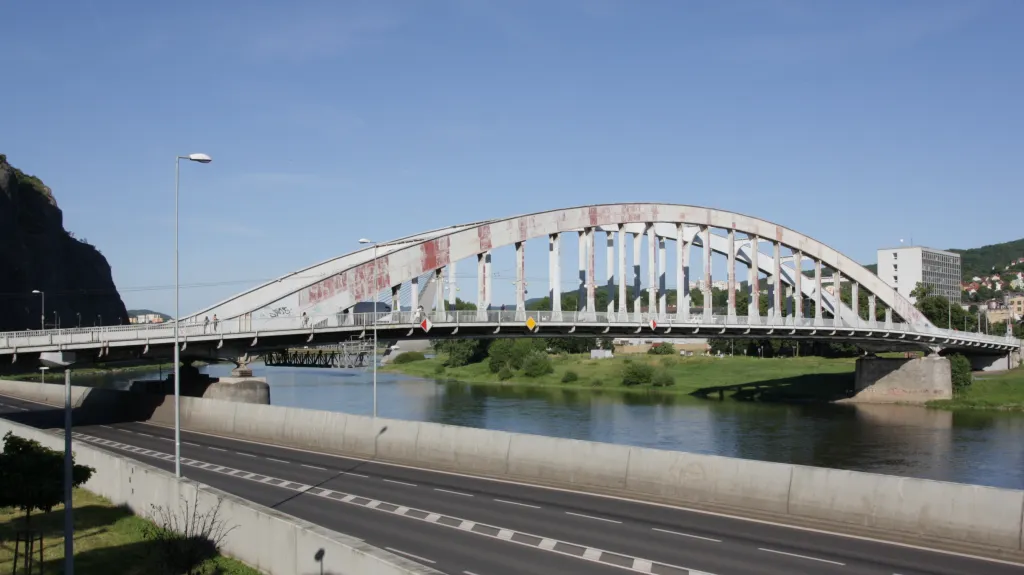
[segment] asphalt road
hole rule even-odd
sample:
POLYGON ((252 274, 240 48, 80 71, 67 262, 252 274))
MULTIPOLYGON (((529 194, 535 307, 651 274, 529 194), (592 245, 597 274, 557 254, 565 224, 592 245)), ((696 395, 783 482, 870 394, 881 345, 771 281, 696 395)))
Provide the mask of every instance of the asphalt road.
MULTIPOLYGON (((652 573, 664 574, 767 575, 810 573, 853 575, 1024 575, 1024 566, 941 552, 670 507, 385 464, 265 445, 182 431, 183 474, 190 478, 403 555, 446 573, 466 575, 652 573)), ((75 427, 78 439, 167 470, 173 470, 173 430, 142 422, 75 427)), ((0 396, 0 415, 43 427, 60 424, 60 412, 54 408, 0 396)))

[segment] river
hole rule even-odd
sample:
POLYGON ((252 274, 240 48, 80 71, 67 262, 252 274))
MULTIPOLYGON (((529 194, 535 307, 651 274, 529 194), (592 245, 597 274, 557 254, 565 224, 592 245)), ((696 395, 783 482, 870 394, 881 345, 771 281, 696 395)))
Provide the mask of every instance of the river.
MULTIPOLYGON (((896 405, 784 405, 696 399, 680 395, 646 395, 471 385, 463 383, 441 383, 384 372, 378 372, 378 413, 381 417, 412 420, 727 456, 1024 489, 1024 413, 987 411, 947 411, 896 405)), ((268 378, 273 405, 369 415, 372 410, 372 379, 369 371, 304 368, 269 368, 254 363, 254 375, 268 378)), ((154 370, 76 376, 76 385, 123 388, 134 379, 157 379, 167 373, 154 370)), ((215 376, 228 375, 231 365, 209 365, 200 370, 215 376)))

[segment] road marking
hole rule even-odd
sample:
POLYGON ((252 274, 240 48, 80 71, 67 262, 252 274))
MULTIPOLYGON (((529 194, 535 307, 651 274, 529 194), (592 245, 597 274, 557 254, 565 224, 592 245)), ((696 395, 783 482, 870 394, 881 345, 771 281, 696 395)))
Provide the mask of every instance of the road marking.
POLYGON ((664 533, 686 537, 720 543, 722 542, 721 540, 707 537, 690 534, 668 530, 657 528, 652 528, 652 530, 664 533))
POLYGON ((387 479, 383 479, 383 481, 391 483, 399 484, 407 486, 415 487, 419 487, 415 484, 400 481, 387 479))
POLYGON ((227 450, 222 448, 212 447, 208 447, 208 449, 209 449, 217 451, 226 452, 227 450))
MULTIPOLYGON (((181 461, 187 466, 205 469, 238 479, 253 481, 299 493, 304 493, 339 503, 350 504, 439 526, 458 530, 520 546, 530 547, 573 558, 633 572, 646 573, 677 573, 681 575, 711 575, 707 573, 604 550, 566 541, 556 540, 528 533, 475 522, 445 514, 431 512, 296 482, 190 459, 181 461)), ((168 462, 173 456, 120 443, 111 442, 111 448, 139 453, 143 452, 168 462)), ((386 549, 419 560, 433 562, 428 559, 392 549, 386 549)), ((99 443, 104 440, 94 437, 82 435, 83 442, 99 443)))
POLYGON ((538 509, 542 507, 534 505, 522 503, 500 499, 494 499, 494 501, 502 503, 514 505, 531 508, 538 509))
POLYGON ((621 521, 603 518, 588 515, 566 511, 565 513, 571 515, 579 517, 619 524, 621 524, 621 521))
POLYGON ((160 436, 156 436, 157 439, 160 439, 166 441, 174 442, 174 439, 160 436))
POLYGON ((135 432, 139 435, 140 435, 144 436, 153 438, 153 435, 147 433, 139 432, 135 432))
POLYGON ((805 559, 817 561, 841 566, 845 566, 844 563, 813 557, 791 553, 775 550, 764 548, 758 548, 758 550, 773 553, 789 556, 805 559))
POLYGON ((198 444, 185 441, 182 441, 183 444, 196 447, 200 447, 200 445, 198 444))
POLYGON ((284 460, 267 457, 265 459, 269 461, 273 461, 275 462, 288 464, 289 462, 284 460))
POLYGON ((438 488, 433 489, 436 491, 452 494, 468 497, 474 497, 472 496, 474 495, 470 494, 438 488))
POLYGON ((327 469, 325 468, 307 464, 300 464, 304 467, 305 467, 318 470, 326 471, 327 469))
POLYGON ((369 478, 369 476, 352 472, 340 471, 339 474, 354 476, 364 478, 369 478))
POLYGON ((114 428, 110 426, 106 425, 100 425, 100 427, 108 429, 112 429, 113 430, 114 428))
POLYGON ((478 575, 474 573, 469 571, 463 571, 463 575, 478 575))
POLYGON ((243 452, 234 452, 238 455, 250 457, 257 457, 253 454, 243 452))
POLYGON ((428 559, 406 552, 393 548, 389 547, 385 547, 385 549, 398 554, 404 555, 411 558, 418 560, 427 562, 432 564, 436 563, 435 561, 428 559))

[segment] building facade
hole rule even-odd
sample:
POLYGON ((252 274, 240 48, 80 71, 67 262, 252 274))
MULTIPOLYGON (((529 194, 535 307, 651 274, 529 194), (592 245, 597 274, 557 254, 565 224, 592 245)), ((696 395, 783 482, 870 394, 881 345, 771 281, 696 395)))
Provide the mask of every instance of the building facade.
POLYGON ((904 296, 915 302, 916 298, 911 297, 911 293, 919 282, 930 288, 932 293, 946 298, 952 302, 959 304, 961 300, 961 266, 960 255, 956 253, 919 246, 901 247, 902 248, 878 249, 877 255, 878 276, 904 296))

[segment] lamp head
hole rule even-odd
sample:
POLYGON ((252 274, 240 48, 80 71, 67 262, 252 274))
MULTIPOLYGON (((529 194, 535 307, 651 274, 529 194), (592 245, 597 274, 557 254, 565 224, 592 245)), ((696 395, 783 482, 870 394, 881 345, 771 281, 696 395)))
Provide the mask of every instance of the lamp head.
POLYGON ((39 294, 42 292, 39 290, 32 290, 32 293, 35 294, 39 294))
POLYGON ((201 153, 188 154, 187 158, 191 161, 202 163, 208 163, 212 162, 212 158, 209 155, 201 153))
POLYGON ((357 241, 361 244, 369 244, 373 243, 372 240, 366 238, 362 238, 357 241))

